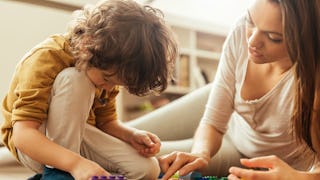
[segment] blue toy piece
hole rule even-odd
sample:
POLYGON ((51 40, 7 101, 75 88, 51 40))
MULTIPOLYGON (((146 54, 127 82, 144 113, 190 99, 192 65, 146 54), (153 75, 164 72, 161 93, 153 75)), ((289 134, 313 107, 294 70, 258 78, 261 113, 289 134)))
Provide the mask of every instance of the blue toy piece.
POLYGON ((184 176, 180 176, 179 179, 180 180, 201 180, 202 176, 200 172, 194 171, 184 176))

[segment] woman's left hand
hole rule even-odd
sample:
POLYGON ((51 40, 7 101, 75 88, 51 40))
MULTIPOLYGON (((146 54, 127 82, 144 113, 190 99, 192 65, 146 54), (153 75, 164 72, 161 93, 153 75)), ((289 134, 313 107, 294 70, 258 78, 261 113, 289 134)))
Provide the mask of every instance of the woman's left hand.
POLYGON ((267 169, 265 170, 261 170, 245 169, 237 167, 231 167, 229 170, 230 174, 228 177, 229 180, 278 180, 283 179, 290 180, 299 179, 299 175, 300 175, 299 171, 296 170, 292 168, 287 164, 279 158, 277 156, 271 155, 272 156, 267 156, 254 158, 250 159, 242 159, 240 160, 241 164, 249 168, 258 168, 267 169))
POLYGON ((135 130, 131 139, 130 137, 130 142, 133 147, 138 150, 138 151, 142 156, 149 157, 156 155, 160 150, 161 142, 159 138, 159 137, 152 133, 146 131, 140 130, 136 130, 136 132, 135 130))

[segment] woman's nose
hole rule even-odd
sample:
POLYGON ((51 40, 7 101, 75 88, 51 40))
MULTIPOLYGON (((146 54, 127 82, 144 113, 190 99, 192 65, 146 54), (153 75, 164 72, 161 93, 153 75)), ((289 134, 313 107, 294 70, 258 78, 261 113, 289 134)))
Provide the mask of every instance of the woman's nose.
POLYGON ((257 30, 253 30, 248 39, 248 43, 250 47, 254 47, 258 49, 262 47, 263 47, 263 42, 262 37, 263 39, 262 33, 257 30))

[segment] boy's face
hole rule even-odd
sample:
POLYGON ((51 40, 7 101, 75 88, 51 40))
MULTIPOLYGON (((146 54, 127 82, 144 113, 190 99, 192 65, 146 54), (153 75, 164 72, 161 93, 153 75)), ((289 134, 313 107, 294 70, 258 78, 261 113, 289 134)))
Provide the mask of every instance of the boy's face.
POLYGON ((86 71, 87 76, 96 87, 106 89, 104 90, 108 91, 112 90, 116 85, 120 86, 124 84, 120 82, 115 75, 110 76, 110 72, 106 70, 102 70, 94 67, 89 67, 86 71))

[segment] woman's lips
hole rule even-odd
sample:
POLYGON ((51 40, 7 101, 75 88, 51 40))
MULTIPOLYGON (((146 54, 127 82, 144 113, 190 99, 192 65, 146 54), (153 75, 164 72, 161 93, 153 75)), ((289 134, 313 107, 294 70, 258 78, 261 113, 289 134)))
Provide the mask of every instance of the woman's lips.
POLYGON ((249 52, 252 56, 257 57, 262 57, 263 55, 257 51, 255 50, 251 47, 249 47, 249 52))

